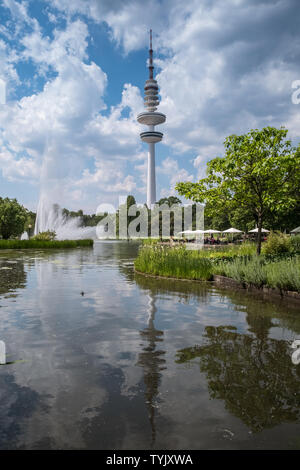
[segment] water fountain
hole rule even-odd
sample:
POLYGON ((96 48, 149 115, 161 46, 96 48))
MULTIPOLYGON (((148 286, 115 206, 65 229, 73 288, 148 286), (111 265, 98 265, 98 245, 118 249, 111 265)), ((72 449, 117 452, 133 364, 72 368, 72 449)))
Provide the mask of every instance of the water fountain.
POLYGON ((96 227, 82 227, 81 225, 82 221, 80 217, 67 217, 63 212, 60 206, 52 202, 46 195, 42 194, 39 200, 35 225, 34 232, 34 236, 41 232, 50 231, 54 231, 56 234, 56 239, 61 240, 73 239, 96 238, 96 227))
POLYGON ((60 201, 64 200, 65 180, 71 169, 70 160, 67 158, 61 159, 61 148, 54 135, 50 132, 45 142, 45 147, 43 152, 40 184, 41 190, 38 205, 34 233, 36 235, 41 232, 51 231, 56 233, 56 239, 61 240, 73 239, 96 238, 96 227, 82 227, 82 219, 79 217, 68 217, 64 214, 62 209, 57 203, 58 199, 60 201))

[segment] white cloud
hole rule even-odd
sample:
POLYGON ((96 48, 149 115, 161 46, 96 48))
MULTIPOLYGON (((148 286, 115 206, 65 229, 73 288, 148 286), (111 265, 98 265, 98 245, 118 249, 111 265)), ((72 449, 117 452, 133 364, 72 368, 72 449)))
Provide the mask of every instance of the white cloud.
MULTIPOLYGON (((30 17, 26 2, 4 0, 4 5, 10 10, 21 46, 17 51, 5 41, 0 41, 0 73, 12 86, 19 81, 16 64, 21 60, 34 62, 39 77, 43 76, 46 82, 42 90, 0 109, 0 122, 4 147, 0 161, 3 174, 8 178, 22 177, 20 161, 24 160, 24 177, 37 181, 42 155, 52 150, 43 169, 65 179, 65 191, 73 201, 80 197, 86 205, 93 189, 97 187, 97 198, 109 199, 109 192, 145 191, 146 160, 138 135, 142 129, 135 119, 143 104, 140 90, 132 83, 125 83, 119 105, 106 111, 104 98, 107 87, 107 77, 104 71, 88 57, 89 32, 85 17, 98 23, 104 22, 108 25, 112 41, 126 53, 146 47, 150 26, 154 31, 155 63, 162 101, 159 110, 167 115, 166 125, 159 127, 164 133, 163 145, 170 146, 174 154, 188 152, 197 174, 192 175, 184 168, 180 168, 175 157, 165 159, 157 170, 158 179, 169 177, 170 187, 165 192, 173 191, 176 181, 194 180, 205 176, 205 165, 207 160, 223 153, 223 141, 230 133, 243 133, 254 127, 286 125, 291 131, 291 137, 299 140, 299 109, 291 103, 291 82, 298 78, 299 47, 298 26, 293 10, 296 1, 286 0, 257 2, 231 0, 224 2, 210 0, 182 2, 178 0, 147 0, 143 2, 136 0, 73 0, 49 0, 46 11, 54 28, 51 37, 46 35, 36 19, 30 17), (66 28, 58 27, 55 20, 58 16, 66 19, 66 28), (4 168, 4 160, 9 157, 10 165, 4 168)), ((2 32, 8 39, 12 29, 3 24, 2 32)))
POLYGON ((169 181, 169 187, 161 190, 161 197, 173 195, 177 195, 175 190, 175 186, 177 182, 186 181, 194 181, 194 176, 190 174, 183 168, 179 168, 178 162, 174 158, 168 157, 162 161, 162 165, 157 168, 157 173, 167 176, 169 181))
POLYGON ((90 192, 88 187, 85 191, 83 185, 98 185, 98 194, 122 192, 132 191, 136 186, 133 176, 127 175, 124 161, 134 159, 141 145, 137 137, 140 130, 134 116, 144 107, 138 88, 130 84, 125 83, 120 104, 112 108, 108 114, 104 116, 98 112, 106 109, 103 97, 107 83, 107 76, 95 62, 85 63, 88 31, 87 27, 80 19, 73 23, 69 22, 65 30, 55 30, 53 41, 36 30, 24 36, 22 43, 25 49, 22 53, 22 60, 31 59, 39 68, 39 73, 47 75, 47 71, 50 67, 56 74, 55 78, 49 79, 40 92, 24 97, 19 102, 12 102, 0 109, 0 124, 3 142, 7 144, 5 152, 6 160, 0 158, 0 166, 3 176, 11 178, 22 177, 37 181, 41 175, 44 182, 48 179, 48 186, 58 187, 64 178, 63 191, 60 187, 60 198, 78 201, 79 193, 84 202, 89 204, 84 198, 90 192), (20 166, 26 159, 19 157, 25 151, 29 157, 21 173, 20 166), (94 161, 95 171, 87 169, 88 161, 94 161), (122 117, 122 111, 129 108, 129 117, 122 117), (73 190, 74 185, 81 186, 81 193, 73 190), (8 155, 10 164, 8 170, 7 161, 8 155), (111 164, 107 162, 108 156, 111 164))

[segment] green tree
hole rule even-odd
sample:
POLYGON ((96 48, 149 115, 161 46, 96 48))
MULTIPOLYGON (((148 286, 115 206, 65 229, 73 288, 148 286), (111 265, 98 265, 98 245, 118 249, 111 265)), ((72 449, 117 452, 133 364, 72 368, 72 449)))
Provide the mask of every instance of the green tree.
POLYGON ((175 204, 181 204, 181 200, 178 198, 174 196, 170 196, 167 198, 161 198, 158 202, 159 205, 163 204, 167 204, 170 207, 175 204))
POLYGON ((28 218, 28 212, 23 206, 18 203, 16 199, 0 198, 0 233, 4 240, 13 237, 19 236, 23 233, 26 222, 28 218))
POLYGON ((226 211, 230 213, 238 208, 250 212, 255 219, 258 227, 257 246, 257 254, 261 253, 261 231, 263 223, 270 214, 277 215, 286 213, 296 206, 299 200, 300 188, 300 146, 296 149, 291 146, 291 141, 286 139, 288 130, 282 128, 278 129, 271 127, 266 127, 261 130, 255 129, 246 134, 240 136, 232 135, 225 139, 225 158, 213 158, 207 165, 207 177, 197 183, 183 182, 176 185, 178 193, 197 202, 209 203, 211 207, 211 215, 226 211))

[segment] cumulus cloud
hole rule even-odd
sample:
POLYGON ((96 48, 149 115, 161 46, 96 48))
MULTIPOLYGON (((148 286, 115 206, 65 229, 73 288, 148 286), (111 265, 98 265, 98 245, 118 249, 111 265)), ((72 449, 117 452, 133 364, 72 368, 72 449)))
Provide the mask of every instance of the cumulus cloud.
POLYGON ((88 28, 82 20, 69 21, 64 30, 54 29, 53 39, 44 36, 39 29, 35 29, 22 37, 23 50, 19 55, 19 60, 31 60, 37 67, 38 73, 46 76, 50 69, 55 76, 47 79, 42 91, 24 97, 1 108, 0 113, 0 123, 2 130, 2 138, 5 148, 0 159, 0 166, 3 176, 11 179, 23 176, 38 180, 41 175, 43 185, 47 181, 48 188, 59 187, 60 198, 78 203, 78 191, 73 190, 74 185, 81 186, 82 203, 88 203, 83 197, 90 191, 84 191, 82 183, 88 184, 94 182, 98 184, 98 193, 108 193, 120 191, 126 192, 131 191, 137 186, 132 176, 126 174, 126 169, 122 161, 134 158, 140 145, 137 138, 139 125, 135 122, 135 114, 143 108, 143 102, 138 88, 130 84, 125 84, 119 105, 111 108, 110 112, 104 116, 100 112, 106 109, 103 97, 107 84, 107 76, 95 62, 86 63, 88 28), (116 171, 108 172, 107 157, 112 161, 116 171), (86 165, 91 160, 95 171, 87 170, 86 165), (124 109, 129 109, 129 117, 121 117, 124 109), (105 168, 101 171, 99 169, 103 163, 105 168), (24 163, 22 172, 18 169, 24 163), (107 172, 109 179, 103 176, 107 172))
POLYGON ((109 199, 116 191, 145 193, 146 154, 138 138, 141 128, 134 119, 143 106, 141 91, 135 85, 134 74, 131 81, 124 84, 119 104, 106 110, 105 97, 108 81, 105 71, 89 58, 90 22, 106 23, 113 44, 129 57, 132 52, 144 48, 146 60, 146 48, 150 26, 154 31, 155 62, 161 97, 160 110, 167 115, 167 123, 161 127, 169 156, 157 169, 158 185, 160 180, 164 185, 164 195, 169 195, 177 181, 192 180, 204 177, 206 160, 222 154, 224 137, 233 133, 243 133, 255 127, 284 125, 290 129, 292 139, 299 141, 299 108, 291 102, 291 83, 299 78, 300 40, 296 13, 298 5, 297 0, 229 0, 225 2, 218 0, 190 0, 184 3, 179 0, 144 0, 89 0, 48 0, 46 11, 53 28, 51 35, 47 35, 37 20, 29 15, 27 1, 4 0, 4 5, 10 12, 12 20, 2 25, 0 32, 4 39, 0 43, 0 72, 13 86, 19 79, 17 66, 19 61, 27 61, 34 64, 37 76, 45 79, 43 88, 8 105, 0 111, 3 146, 0 162, 3 174, 7 178, 22 177, 21 165, 12 162, 24 162, 23 177, 37 180, 42 163, 42 156, 52 148, 44 169, 59 170, 59 176, 65 178, 65 189, 71 200, 88 205, 93 193, 91 188, 97 188, 97 198, 109 199), (176 157, 180 154, 187 154, 193 169, 181 168, 176 157), (18 47, 14 47, 11 41, 12 31, 18 38, 18 47), (57 18, 63 18, 65 23, 58 26, 57 18), (55 150, 50 139, 55 135, 55 150))
POLYGON ((77 0, 71 5, 65 1, 61 3, 55 0, 52 4, 70 14, 81 12, 96 21, 105 21, 111 29, 112 38, 124 48, 125 53, 146 46, 147 32, 151 26, 155 32, 155 47, 162 55, 155 63, 161 68, 157 78, 161 88, 162 103, 160 109, 167 114, 166 134, 163 142, 178 152, 198 152, 204 146, 223 143, 224 138, 231 133, 242 133, 253 127, 262 127, 266 125, 287 125, 292 108, 290 94, 291 82, 298 77, 299 39, 296 10, 298 5, 296 0, 257 1, 241 0, 230 0, 226 3, 218 0, 193 0, 183 3, 179 0, 161 2, 149 0, 142 3, 136 0, 115 1, 111 3, 94 0, 87 2, 77 0))
POLYGON ((194 181, 194 175, 190 174, 183 168, 179 168, 178 161, 170 157, 168 157, 162 161, 162 165, 156 168, 159 175, 160 174, 167 176, 169 183, 169 187, 166 187, 161 190, 161 197, 167 197, 171 195, 177 195, 175 188, 176 183, 180 181, 194 181))

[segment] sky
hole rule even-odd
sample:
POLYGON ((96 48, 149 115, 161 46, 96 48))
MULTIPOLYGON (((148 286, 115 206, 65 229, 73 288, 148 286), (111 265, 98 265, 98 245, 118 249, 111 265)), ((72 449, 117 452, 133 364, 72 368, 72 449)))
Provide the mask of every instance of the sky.
POLYGON ((69 209, 94 213, 99 204, 117 205, 120 198, 133 193, 138 203, 146 202, 146 171, 147 145, 141 142, 139 135, 144 129, 136 120, 137 114, 143 110, 143 87, 148 75, 147 69, 149 30, 153 30, 154 70, 160 89, 160 104, 158 110, 166 114, 166 123, 156 128, 164 133, 163 141, 156 146, 157 199, 176 194, 174 187, 178 181, 195 181, 205 176, 206 161, 224 154, 224 139, 231 134, 243 134, 254 128, 286 126, 289 137, 296 146, 300 140, 300 20, 298 0, 169 0, 1 0, 0 8, 0 196, 14 198, 29 209, 35 212, 41 192, 47 193, 52 200, 69 209), (2 100, 4 86, 6 90, 6 103, 2 100))

